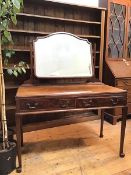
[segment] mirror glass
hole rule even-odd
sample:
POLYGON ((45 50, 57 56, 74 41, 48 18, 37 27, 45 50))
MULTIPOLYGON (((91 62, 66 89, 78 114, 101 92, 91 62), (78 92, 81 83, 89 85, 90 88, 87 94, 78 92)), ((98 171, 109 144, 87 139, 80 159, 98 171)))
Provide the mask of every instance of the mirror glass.
POLYGON ((85 77, 92 77, 93 75, 93 70, 91 52, 91 44, 86 40, 81 39, 71 34, 67 33, 55 33, 43 38, 37 38, 37 39, 34 43, 34 69, 36 77, 41 78, 59 78, 85 77))

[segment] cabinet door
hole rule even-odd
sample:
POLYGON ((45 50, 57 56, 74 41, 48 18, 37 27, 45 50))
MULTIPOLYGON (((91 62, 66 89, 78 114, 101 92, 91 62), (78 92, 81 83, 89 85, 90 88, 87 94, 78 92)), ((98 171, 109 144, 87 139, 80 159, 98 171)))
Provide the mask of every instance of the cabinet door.
POLYGON ((112 58, 116 59, 125 58, 126 53, 125 49, 126 39, 127 41, 126 30, 127 23, 128 1, 126 0, 108 0, 108 14, 107 29, 107 33, 106 50, 106 58, 112 58))

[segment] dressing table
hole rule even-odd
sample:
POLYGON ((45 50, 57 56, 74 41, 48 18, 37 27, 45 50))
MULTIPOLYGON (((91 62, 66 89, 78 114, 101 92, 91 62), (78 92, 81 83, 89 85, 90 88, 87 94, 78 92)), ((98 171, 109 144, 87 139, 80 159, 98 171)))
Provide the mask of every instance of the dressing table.
POLYGON ((32 65, 31 76, 30 84, 27 85, 25 84, 19 87, 16 96, 16 130, 17 144, 18 160, 19 166, 17 170, 20 173, 22 169, 21 150, 21 146, 23 138, 22 125, 22 118, 30 115, 34 115, 48 113, 58 113, 67 111, 92 110, 101 109, 101 116, 100 137, 103 137, 104 110, 118 107, 122 109, 121 133, 120 136, 120 149, 119 153, 120 157, 124 157, 123 149, 126 123, 127 107, 127 91, 114 87, 109 86, 99 82, 94 82, 94 71, 92 55, 92 49, 91 44, 86 39, 82 39, 72 34, 63 32, 54 33, 45 37, 38 37, 33 43, 32 65))

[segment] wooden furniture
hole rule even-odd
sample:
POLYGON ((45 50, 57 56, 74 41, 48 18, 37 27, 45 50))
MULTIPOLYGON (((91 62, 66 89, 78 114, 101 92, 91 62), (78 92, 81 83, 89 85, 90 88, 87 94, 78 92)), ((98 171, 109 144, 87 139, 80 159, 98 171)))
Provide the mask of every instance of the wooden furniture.
MULTIPOLYGON (((106 85, 100 82, 88 81, 93 78, 94 70, 93 66, 93 62, 91 54, 91 44, 86 40, 79 38, 73 34, 67 33, 55 33, 43 38, 38 38, 34 43, 34 63, 32 59, 32 71, 31 81, 33 84, 24 85, 19 87, 16 97, 16 133, 17 139, 18 159, 19 165, 18 172, 21 172, 22 168, 21 153, 21 144, 23 143, 22 118, 26 117, 29 115, 35 115, 47 113, 60 113, 66 111, 95 110, 101 109, 101 122, 100 137, 103 137, 104 110, 107 109, 119 107, 122 108, 121 136, 120 141, 120 149, 119 156, 124 157, 123 149, 125 130, 126 125, 127 103, 127 94, 126 90, 122 90, 117 88, 106 85), (65 79, 64 84, 61 80, 65 79)), ((49 127, 54 127, 51 125, 46 123, 46 126, 43 126, 44 128, 49 127)), ((54 126, 58 126, 61 124, 56 122, 54 126)))
MULTIPOLYGON (((104 37, 105 10, 104 8, 99 8, 75 5, 68 3, 66 4, 48 1, 37 0, 31 0, 27 1, 24 1, 24 7, 22 12, 16 15, 18 21, 16 26, 11 24, 9 30, 11 33, 13 38, 14 44, 13 48, 11 47, 15 51, 15 55, 10 59, 10 67, 17 63, 21 60, 26 61, 30 65, 30 45, 37 36, 45 36, 53 32, 69 32, 81 37, 89 40, 93 45, 93 51, 96 46, 95 58, 96 56, 95 63, 95 76, 101 80, 102 80, 103 64, 103 59, 104 37)), ((15 125, 14 117, 14 113, 16 108, 15 101, 15 95, 18 88, 21 83, 26 80, 30 78, 30 67, 27 71, 26 75, 21 75, 17 78, 9 76, 6 71, 8 67, 4 66, 4 71, 6 86, 6 106, 8 122, 9 125, 15 125)), ((24 122, 29 124, 30 119, 24 122)), ((24 129, 26 130, 29 128, 27 127, 24 129)))
MULTIPOLYGON (((131 82, 131 60, 130 62, 131 56, 131 1, 129 0, 124 1, 126 0, 121 1, 117 0, 108 0, 108 9, 107 30, 106 51, 106 57, 105 78, 105 82, 110 85, 118 87, 124 89, 128 90, 128 114, 130 114, 131 112, 131 88, 130 90, 131 82)), ((112 124, 116 124, 117 120, 121 117, 121 111, 118 109, 113 110, 107 111, 107 115, 105 116, 112 118, 112 124)))

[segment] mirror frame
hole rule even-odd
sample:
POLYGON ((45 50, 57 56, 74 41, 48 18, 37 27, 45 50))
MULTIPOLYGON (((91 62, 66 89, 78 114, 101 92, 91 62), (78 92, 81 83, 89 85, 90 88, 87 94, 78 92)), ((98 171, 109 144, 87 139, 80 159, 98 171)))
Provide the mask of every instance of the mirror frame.
POLYGON ((37 37, 36 40, 33 40, 33 44, 34 58, 33 65, 34 69, 34 73, 35 77, 39 78, 40 79, 47 79, 51 78, 49 79, 62 78, 90 78, 94 77, 94 68, 93 59, 92 44, 87 40, 89 39, 84 39, 77 36, 73 34, 65 32, 55 32, 57 33, 52 33, 46 36, 42 37, 37 37), (35 66, 36 68, 35 57, 35 43, 40 39, 45 39, 51 37, 55 35, 61 35, 59 34, 69 35, 76 38, 77 39, 81 41, 85 41, 84 42, 86 41, 88 45, 90 45, 91 61, 91 65, 92 65, 91 67, 92 71, 92 75, 90 76, 69 76, 71 77, 67 76, 68 77, 64 76, 63 77, 61 76, 53 76, 43 77, 45 76, 41 77, 36 75, 36 71, 35 66))

